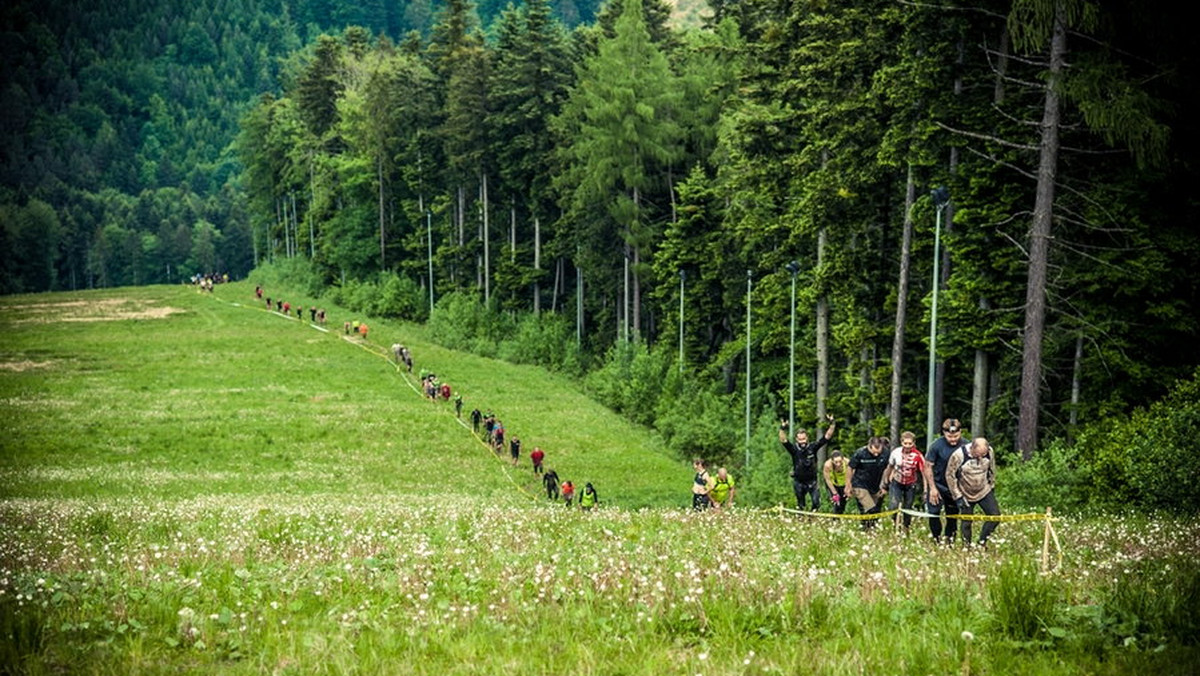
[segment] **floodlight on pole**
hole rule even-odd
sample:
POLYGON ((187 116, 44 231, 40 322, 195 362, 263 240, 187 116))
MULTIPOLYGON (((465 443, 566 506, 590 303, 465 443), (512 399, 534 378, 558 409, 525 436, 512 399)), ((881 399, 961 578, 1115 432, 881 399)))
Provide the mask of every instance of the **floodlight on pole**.
POLYGON ((928 376, 927 391, 927 449, 936 438, 935 396, 937 361, 937 340, 938 302, 940 282, 940 235, 943 213, 950 200, 949 190, 943 186, 931 190, 931 197, 936 209, 936 217, 933 264, 928 376))
POLYGON ((794 419, 795 407, 794 403, 795 381, 795 353, 796 311, 796 278, 801 266, 794 259, 784 267, 791 274, 791 310, 790 333, 789 372, 789 393, 788 420, 789 430, 795 430, 794 419))

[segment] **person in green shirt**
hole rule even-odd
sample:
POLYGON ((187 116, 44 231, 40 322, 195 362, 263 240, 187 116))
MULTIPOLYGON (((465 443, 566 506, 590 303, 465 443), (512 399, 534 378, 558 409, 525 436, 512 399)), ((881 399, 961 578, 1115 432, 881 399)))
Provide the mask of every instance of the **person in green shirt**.
POLYGON ((591 483, 586 483, 583 491, 579 499, 579 504, 582 510, 589 511, 593 508, 598 505, 599 501, 598 494, 591 483))
POLYGON ((735 482, 732 476, 729 475, 725 467, 720 467, 717 472, 712 488, 709 495, 712 505, 714 509, 720 509, 726 507, 732 507, 734 502, 735 488, 735 482))

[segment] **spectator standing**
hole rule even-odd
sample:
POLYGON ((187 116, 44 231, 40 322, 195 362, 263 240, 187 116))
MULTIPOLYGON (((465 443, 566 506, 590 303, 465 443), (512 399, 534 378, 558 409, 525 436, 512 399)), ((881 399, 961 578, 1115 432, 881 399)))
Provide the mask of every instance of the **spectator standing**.
POLYGON ((834 434, 836 426, 833 416, 826 415, 829 425, 823 437, 810 444, 807 430, 803 428, 796 430, 794 442, 787 440, 788 422, 782 419, 779 430, 779 440, 791 457, 792 461, 791 475, 794 493, 797 501, 797 508, 802 511, 805 509, 805 495, 810 497, 812 511, 819 511, 820 495, 817 473, 818 451, 827 444, 834 434))

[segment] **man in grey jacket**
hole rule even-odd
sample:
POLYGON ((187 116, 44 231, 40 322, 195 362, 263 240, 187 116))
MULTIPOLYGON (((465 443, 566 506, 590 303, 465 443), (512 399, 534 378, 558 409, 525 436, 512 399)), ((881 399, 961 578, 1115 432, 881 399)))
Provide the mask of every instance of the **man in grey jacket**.
MULTIPOLYGON (((996 516, 1001 514, 995 496, 995 464, 992 449, 986 438, 978 437, 967 447, 951 456, 948 461, 945 476, 950 492, 962 515, 972 515, 975 507, 979 506, 985 515, 996 516)), ((987 540, 999 523, 995 521, 985 521, 981 529, 979 544, 986 545, 987 540)), ((964 545, 971 542, 971 520, 962 520, 960 528, 964 545)))

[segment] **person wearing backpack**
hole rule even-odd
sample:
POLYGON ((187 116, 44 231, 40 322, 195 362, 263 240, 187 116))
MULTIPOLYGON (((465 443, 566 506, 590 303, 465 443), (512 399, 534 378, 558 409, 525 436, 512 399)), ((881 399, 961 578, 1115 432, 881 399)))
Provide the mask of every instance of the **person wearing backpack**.
MULTIPOLYGON (((933 483, 931 472, 922 454, 916 447, 916 435, 910 431, 906 431, 901 434, 901 445, 892 450, 884 476, 883 482, 888 488, 888 509, 893 510, 899 506, 906 510, 912 509, 918 487, 918 479, 923 479, 927 494, 933 483)), ((913 517, 909 514, 904 512, 902 522, 905 533, 908 533, 913 517)))
MULTIPOLYGON (((1001 514, 995 495, 995 463, 992 449, 986 438, 978 437, 951 456, 946 471, 948 487, 961 515, 972 515, 977 505, 987 516, 997 516, 1001 514)), ((997 521, 985 521, 980 531, 979 546, 985 546, 989 537, 998 525, 997 521)), ((963 520, 960 527, 964 544, 971 544, 971 521, 963 520)))
POLYGON ((791 457, 793 465, 791 475, 798 510, 804 511, 805 496, 809 496, 812 511, 819 511, 820 501, 820 491, 817 471, 818 453, 831 439, 836 429, 836 424, 832 415, 826 415, 829 425, 822 438, 810 444, 807 430, 803 428, 796 430, 794 443, 787 438, 788 422, 782 419, 778 434, 780 442, 791 457))
POLYGON ((953 454, 965 446, 962 440, 962 425, 957 419, 949 418, 942 423, 942 432, 943 436, 932 442, 926 452, 925 459, 931 470, 934 485, 928 489, 927 512, 932 517, 929 521, 932 538, 936 542, 944 541, 950 543, 954 542, 959 520, 952 518, 960 512, 950 491, 946 478, 946 471, 948 463, 953 454), (944 508, 946 517, 944 532, 941 515, 944 508))

